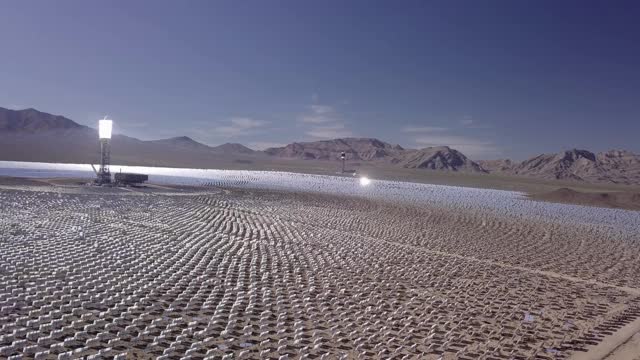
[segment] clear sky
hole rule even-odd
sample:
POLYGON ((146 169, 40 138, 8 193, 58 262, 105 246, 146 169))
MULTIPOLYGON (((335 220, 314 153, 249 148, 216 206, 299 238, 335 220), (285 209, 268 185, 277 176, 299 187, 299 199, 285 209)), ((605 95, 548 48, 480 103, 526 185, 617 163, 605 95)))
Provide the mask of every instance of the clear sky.
POLYGON ((347 136, 374 137, 408 147, 451 145, 475 159, 509 157, 517 159, 575 147, 598 151, 619 147, 640 153, 640 2, 634 1, 272 1, 66 1, 0 1, 0 107, 33 108, 65 116, 92 127, 105 114, 114 119, 117 131, 147 140, 185 135, 212 145, 235 141, 257 148, 286 143, 347 136))

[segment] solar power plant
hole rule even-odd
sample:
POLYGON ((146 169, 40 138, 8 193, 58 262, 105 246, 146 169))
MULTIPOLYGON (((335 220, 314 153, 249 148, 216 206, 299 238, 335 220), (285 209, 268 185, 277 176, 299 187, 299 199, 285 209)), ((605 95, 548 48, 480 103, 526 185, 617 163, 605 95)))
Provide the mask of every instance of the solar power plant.
POLYGON ((586 359, 614 345, 623 330, 638 326, 640 315, 640 250, 637 212, 533 202, 519 198, 518 193, 331 177, 240 172, 192 185, 123 190, 114 188, 29 186, 0 186, 0 357, 11 359, 141 358, 187 359, 586 359))

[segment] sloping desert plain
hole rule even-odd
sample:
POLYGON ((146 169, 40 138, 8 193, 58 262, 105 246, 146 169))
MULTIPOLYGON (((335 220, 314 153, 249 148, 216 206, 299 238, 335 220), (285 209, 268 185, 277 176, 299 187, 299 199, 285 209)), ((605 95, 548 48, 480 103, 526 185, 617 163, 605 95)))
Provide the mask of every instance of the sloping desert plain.
POLYGON ((182 178, 142 188, 101 188, 78 185, 73 181, 1 178, 0 189, 0 357, 52 359, 91 358, 236 359, 340 359, 633 359, 638 350, 637 334, 640 329, 640 212, 533 201, 519 192, 375 180, 362 187, 357 178, 269 172, 223 171, 190 182, 182 178))

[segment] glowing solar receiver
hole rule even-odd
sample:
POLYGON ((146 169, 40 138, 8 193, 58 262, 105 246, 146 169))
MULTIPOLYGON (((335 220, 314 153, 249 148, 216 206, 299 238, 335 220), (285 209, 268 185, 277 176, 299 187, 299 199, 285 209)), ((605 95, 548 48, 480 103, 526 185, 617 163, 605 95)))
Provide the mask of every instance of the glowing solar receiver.
POLYGON ((105 117, 104 119, 100 120, 99 121, 99 137, 101 140, 104 139, 111 139, 112 131, 112 120, 110 120, 105 117))

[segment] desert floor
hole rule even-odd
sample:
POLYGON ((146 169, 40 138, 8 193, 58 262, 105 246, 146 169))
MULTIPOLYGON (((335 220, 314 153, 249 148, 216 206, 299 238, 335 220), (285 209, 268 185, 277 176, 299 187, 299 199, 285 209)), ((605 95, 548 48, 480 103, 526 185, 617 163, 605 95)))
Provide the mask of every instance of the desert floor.
POLYGON ((618 229, 507 216, 430 204, 412 204, 362 197, 286 191, 212 187, 155 186, 141 189, 107 189, 73 185, 53 186, 37 181, 4 179, 0 187, 0 357, 68 359, 89 356, 100 358, 233 359, 340 358, 407 359, 626 359, 640 351, 640 294, 640 238, 618 229))

